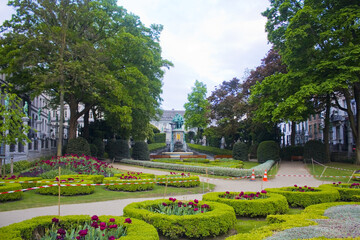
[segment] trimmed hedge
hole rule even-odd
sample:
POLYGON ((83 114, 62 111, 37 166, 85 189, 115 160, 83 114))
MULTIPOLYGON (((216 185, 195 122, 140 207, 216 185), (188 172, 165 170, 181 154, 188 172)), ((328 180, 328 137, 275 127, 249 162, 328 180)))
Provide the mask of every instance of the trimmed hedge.
POLYGON ((248 161, 248 153, 249 149, 247 144, 242 142, 236 142, 233 147, 233 158, 237 160, 248 161))
POLYGON ((187 143, 187 147, 194 150, 199 152, 206 153, 214 155, 232 155, 232 150, 222 149, 214 147, 204 146, 197 144, 193 144, 187 143))
MULTIPOLYGON (((270 214, 282 214, 287 212, 289 208, 287 201, 285 197, 279 194, 273 193, 265 194, 268 198, 252 200, 247 200, 231 199, 221 198, 220 195, 224 195, 226 192, 210 192, 203 195, 203 200, 208 201, 213 201, 223 203, 233 207, 237 216, 252 217, 264 217, 270 214)), ((230 192, 230 194, 234 194, 238 195, 240 192, 230 192)), ((254 192, 245 192, 245 194, 253 194, 251 193, 257 194, 254 192)))
POLYGON ((138 160, 150 160, 150 154, 148 148, 148 144, 146 142, 140 141, 142 142, 135 142, 134 146, 132 150, 132 158, 138 160))
POLYGON ((268 225, 252 230, 248 233, 244 233, 235 235, 227 238, 224 240, 252 240, 256 239, 258 240, 265 239, 273 235, 274 233, 288 229, 296 227, 303 227, 318 224, 310 219, 327 219, 327 217, 323 216, 326 209, 334 206, 360 204, 360 202, 356 203, 342 202, 330 202, 332 203, 327 203, 312 205, 306 208, 301 214, 289 215, 268 215, 267 218, 268 225))
POLYGON ((186 158, 181 160, 184 162, 188 162, 201 163, 209 163, 210 161, 209 159, 193 158, 186 158))
MULTIPOLYGON (((89 175, 83 174, 85 175, 79 174, 75 175, 61 175, 61 176, 60 180, 68 180, 69 178, 73 178, 75 182, 76 181, 78 182, 82 180, 89 182, 87 181, 91 181, 96 184, 100 184, 103 183, 104 176, 102 175, 89 175)), ((58 179, 58 176, 57 177, 58 179)))
POLYGON ((257 149, 257 155, 258 161, 259 163, 263 163, 267 161, 268 160, 272 160, 279 161, 280 158, 279 153, 279 148, 278 144, 274 141, 264 141, 260 143, 257 149))
POLYGON ((311 140, 307 142, 306 143, 304 147, 304 160, 308 162, 311 162, 311 159, 313 159, 321 163, 327 163, 326 154, 325 144, 320 141, 316 140, 311 140))
POLYGON ((183 237, 192 238, 200 238, 210 236, 216 236, 227 232, 234 227, 236 219, 234 209, 227 205, 220 203, 213 202, 199 201, 198 205, 207 204, 210 206, 211 211, 204 213, 193 215, 186 215, 182 216, 174 215, 167 215, 159 213, 155 213, 148 210, 151 206, 156 206, 164 202, 168 204, 172 203, 172 201, 165 199, 157 199, 159 200, 154 200, 132 203, 126 206, 123 211, 125 216, 141 219, 151 224, 166 237, 175 238, 183 237))
POLYGON ((70 139, 68 142, 66 148, 66 153, 69 154, 76 154, 79 156, 85 155, 86 156, 91 156, 90 146, 86 139, 81 137, 76 137, 78 138, 70 139))
MULTIPOLYGON (((22 161, 17 161, 13 163, 13 172, 15 173, 20 172, 29 168, 32 166, 32 162, 25 160, 20 160, 22 161)), ((2 167, 6 167, 5 168, 6 173, 10 173, 11 168, 11 164, 9 162, 2 167)))
MULTIPOLYGON (((43 179, 40 177, 20 177, 16 179, 6 180, 4 180, 4 182, 21 181, 40 181, 43 179)), ((37 183, 18 183, 20 184, 22 189, 28 188, 35 187, 37 183)))
POLYGON ((105 147, 106 152, 107 152, 110 159, 120 159, 129 158, 130 156, 130 152, 128 143, 126 140, 118 139, 117 140, 111 139, 111 141, 110 139, 105 147))
POLYGON ((325 184, 318 186, 321 188, 331 188, 335 189, 339 192, 341 201, 353 201, 353 197, 357 195, 360 195, 360 188, 350 188, 351 184, 346 183, 343 183, 339 184, 325 184))
POLYGON ((329 188, 315 188, 314 187, 315 191, 303 192, 295 191, 291 191, 294 189, 298 189, 295 187, 284 187, 280 188, 274 188, 264 189, 268 192, 271 193, 275 193, 283 195, 287 200, 290 206, 295 207, 308 207, 308 206, 321 203, 332 202, 338 201, 340 198, 339 192, 337 190, 329 188))
MULTIPOLYGON (((95 186, 61 186, 60 188, 60 192, 61 196, 66 196, 85 195, 92 194, 95 190, 95 186)), ((58 195, 58 186, 54 186, 52 187, 42 188, 36 189, 36 192, 43 195, 58 195)), ((82 182, 74 182, 70 183, 64 182, 60 184, 93 184, 93 182, 91 181, 84 181, 82 182)), ((54 179, 44 179, 44 181, 54 181, 54 179)), ((37 183, 37 186, 42 186, 45 184, 43 183, 37 183)), ((52 183, 55 184, 57 183, 52 183)))
MULTIPOLYGON (((80 215, 58 216, 53 215, 51 216, 43 216, 37 217, 17 223, 12 224, 8 226, 0 228, 0 239, 25 240, 30 240, 37 239, 36 236, 38 233, 42 232, 46 229, 51 228, 52 224, 52 218, 59 218, 59 227, 60 227, 66 230, 70 229, 74 226, 78 225, 82 225, 90 220, 90 216, 86 215, 80 215)), ((155 228, 149 224, 141 220, 133 219, 131 224, 124 224, 125 221, 125 217, 112 216, 108 215, 99 216, 99 221, 107 222, 110 218, 114 218, 115 220, 114 224, 121 225, 126 225, 127 231, 127 235, 118 239, 122 240, 158 240, 159 238, 158 234, 155 228)))
POLYGON ((360 174, 354 174, 353 176, 353 180, 356 181, 360 181, 360 174))
POLYGON ((155 178, 155 174, 148 173, 136 172, 128 172, 126 173, 122 173, 114 174, 114 177, 120 178, 123 177, 123 178, 131 176, 135 176, 139 178, 140 177, 142 179, 151 179, 155 178))
MULTIPOLYGON (((13 192, 15 193, 1 194, 0 197, 0 202, 10 201, 17 200, 21 199, 23 195, 23 192, 13 192)), ((0 192, 4 192, 16 190, 22 189, 21 184, 17 183, 0 183, 0 192)))
POLYGON ((129 192, 142 191, 152 190, 153 189, 155 185, 154 183, 154 179, 150 179, 130 180, 122 180, 116 177, 107 177, 109 178, 105 178, 103 182, 106 184, 109 183, 117 183, 121 185, 106 185, 105 188, 110 190, 113 191, 125 191, 129 192), (121 184, 123 183, 129 183, 127 184, 121 184))
POLYGON ((252 169, 254 169, 256 175, 263 175, 265 170, 265 169, 269 171, 275 162, 274 160, 270 160, 251 169, 224 168, 222 167, 210 167, 196 166, 176 164, 166 163, 161 162, 143 161, 124 159, 119 162, 123 163, 143 166, 145 167, 149 167, 166 169, 178 171, 202 173, 206 173, 214 175, 225 176, 242 177, 246 176, 250 177, 252 173, 252 169))
POLYGON ((99 138, 95 138, 92 142, 92 144, 96 146, 97 150, 97 152, 96 156, 98 157, 102 157, 104 154, 105 150, 105 146, 103 140, 99 138))
POLYGON ((282 160, 286 160, 290 161, 291 160, 291 156, 303 156, 304 154, 304 147, 302 146, 287 146, 283 148, 282 148, 280 152, 281 158, 282 160))
POLYGON ((198 176, 184 176, 186 177, 180 176, 176 176, 178 177, 163 175, 158 175, 156 179, 158 181, 165 182, 163 183, 156 183, 159 185, 166 185, 166 178, 168 178, 168 181, 167 186, 180 187, 187 187, 185 188, 195 187, 200 185, 200 180, 198 176), (186 181, 184 182, 178 182, 179 181, 186 181), (176 182, 172 182, 172 181, 176 181, 176 182))
POLYGON ((148 148, 149 152, 157 151, 158 150, 164 148, 166 148, 166 143, 151 143, 153 144, 148 144, 148 148))

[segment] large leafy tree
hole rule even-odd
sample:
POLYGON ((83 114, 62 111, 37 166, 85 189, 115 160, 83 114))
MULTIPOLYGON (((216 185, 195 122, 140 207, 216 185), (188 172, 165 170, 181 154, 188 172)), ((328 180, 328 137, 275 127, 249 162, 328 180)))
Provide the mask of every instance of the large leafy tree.
POLYGON ((196 80, 193 89, 192 87, 192 92, 188 94, 188 102, 184 104, 185 112, 184 116, 185 120, 185 126, 187 129, 192 128, 197 128, 199 137, 204 128, 206 128, 209 122, 208 118, 209 112, 209 103, 206 98, 207 89, 205 84, 197 80, 196 80))

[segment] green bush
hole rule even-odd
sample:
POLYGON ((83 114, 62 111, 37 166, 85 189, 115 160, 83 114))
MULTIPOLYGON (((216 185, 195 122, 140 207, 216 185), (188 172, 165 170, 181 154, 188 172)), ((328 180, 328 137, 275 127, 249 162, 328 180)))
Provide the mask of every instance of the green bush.
POLYGON ((357 195, 360 195, 360 188, 351 188, 349 187, 353 184, 346 183, 342 183, 340 184, 325 184, 318 186, 321 188, 330 188, 335 189, 339 192, 341 201, 353 201, 353 197, 357 195))
POLYGON ((166 141, 166 133, 155 133, 154 136, 154 143, 165 143, 166 141))
MULTIPOLYGON (((92 194, 95 190, 95 186, 88 185, 90 186, 61 186, 60 188, 60 192, 61 196, 66 196, 85 195, 92 194)), ((36 189, 36 192, 43 195, 58 195, 58 186, 54 186, 52 187, 42 188, 36 189)), ((93 184, 93 182, 91 181, 84 181, 80 182, 73 182, 71 183, 63 182, 60 184, 93 184)), ((54 179, 49 179, 45 180, 44 178, 44 181, 54 181, 54 179)), ((45 184, 41 183, 38 183, 37 186, 42 186, 45 184)))
POLYGON ((145 142, 141 141, 139 142, 135 142, 132 152, 132 158, 138 160, 150 160, 150 154, 148 148, 148 144, 145 142))
POLYGON ((315 188, 314 187, 315 191, 304 192, 294 191, 292 190, 298 189, 295 187, 284 187, 280 188, 274 188, 264 189, 270 193, 275 193, 283 195, 287 200, 290 206, 293 207, 307 207, 311 205, 315 204, 338 201, 340 198, 339 192, 337 190, 329 188, 315 188))
POLYGON ((360 181, 360 174, 358 173, 359 174, 354 174, 353 176, 353 180, 356 181, 360 181))
MULTIPOLYGON (((87 215, 80 215, 58 216, 52 215, 54 216, 45 216, 37 217, 17 223, 12 224, 8 226, 0 228, 0 239, 25 240, 29 240, 38 239, 38 234, 44 234, 45 230, 52 227, 52 219, 55 218, 59 219, 59 226, 67 231, 78 225, 84 225, 84 223, 89 221, 90 217, 87 215)), ((131 219, 132 223, 130 224, 125 224, 127 229, 127 235, 118 239, 122 240, 159 240, 158 234, 155 228, 141 220, 135 219, 131 219)), ((99 216, 99 220, 102 222, 107 222, 110 218, 114 218, 115 220, 114 224, 120 225, 124 225, 125 217, 112 216, 108 215, 99 216)))
POLYGON ((94 144, 89 144, 90 148, 91 156, 97 156, 98 152, 97 146, 94 144))
POLYGON ((91 155, 90 146, 86 139, 81 137, 76 137, 78 138, 71 139, 68 141, 66 149, 66 153, 69 154, 75 154, 79 156, 83 155, 88 156, 90 156, 91 155))
POLYGON ((95 138, 92 142, 92 144, 94 144, 96 146, 97 150, 97 154, 95 156, 99 157, 103 157, 105 149, 103 140, 99 138, 95 138))
POLYGON ((233 159, 245 161, 248 161, 248 145, 244 143, 240 142, 236 142, 233 147, 233 159))
POLYGON ((302 146, 287 146, 283 148, 282 148, 280 152, 281 158, 283 160, 291 161, 291 156, 303 156, 304 154, 304 147, 302 146))
POLYGON ((311 158, 312 159, 321 163, 325 163, 327 162, 326 157, 326 151, 325 146, 321 141, 315 140, 311 140, 307 142, 306 143, 304 147, 304 160, 307 162, 311 162, 311 158))
POLYGON ((181 160, 184 162, 188 162, 201 163, 209 163, 210 161, 209 159, 195 158, 186 158, 181 160))
POLYGON ((14 179, 10 180, 5 180, 5 182, 7 182, 18 181, 20 184, 22 189, 28 188, 35 187, 37 183, 33 183, 33 181, 40 181, 43 179, 40 177, 21 177, 15 180, 14 179))
POLYGON ((211 154, 214 155, 232 155, 232 150, 222 149, 214 147, 204 146, 196 144, 193 144, 187 143, 188 148, 193 149, 198 152, 211 154))
POLYGON ((114 177, 123 178, 127 177, 128 176, 135 176, 141 179, 150 179, 155 178, 155 174, 148 173, 136 172, 129 172, 125 173, 122 173, 114 174, 114 177))
MULTIPOLYGON (((20 160, 22 161, 17 161, 13 163, 13 172, 16 173, 20 172, 29 168, 32 166, 32 163, 26 160, 20 160)), ((6 173, 10 173, 11 168, 11 164, 9 163, 7 164, 5 164, 5 169, 6 173)))
MULTIPOLYGON (((59 171, 58 169, 55 169, 48 171, 41 174, 40 175, 41 178, 46 179, 54 179, 59 175, 59 171)), ((64 175, 73 175, 77 174, 77 173, 69 169, 64 168, 62 169, 61 170, 61 174, 64 175)))
POLYGON ((233 208, 224 204, 213 202, 199 201, 198 205, 208 204, 211 210, 207 212, 194 215, 186 215, 182 216, 174 215, 168 215, 159 213, 155 213, 149 210, 150 208, 158 205, 164 202, 168 204, 172 203, 172 201, 165 199, 157 199, 159 200, 154 200, 132 203, 126 206, 123 211, 125 216, 141 219, 149 223, 165 236, 173 239, 181 237, 192 238, 198 239, 209 236, 216 236, 227 232, 232 229, 236 220, 235 213, 233 208))
MULTIPOLYGON (((96 184, 100 184, 103 183, 104 175, 95 175, 77 174, 73 174, 65 175, 65 172, 63 176, 62 174, 60 180, 69 180, 69 177, 71 180, 71 178, 75 180, 73 181, 79 182, 82 180, 86 181, 87 182, 91 181, 96 184)), ((56 176, 57 178, 60 176, 56 176)))
POLYGON ((161 149, 166 148, 166 143, 151 143, 153 144, 148 144, 148 146, 149 152, 153 152, 158 150, 161 149))
POLYGON ((257 159, 257 152, 258 144, 254 144, 250 146, 249 151, 250 155, 250 159, 257 159))
POLYGON ((109 141, 106 146, 106 150, 108 154, 110 159, 124 159, 129 158, 130 154, 128 142, 126 140, 118 139, 117 140, 111 139, 109 141))
POLYGON ((167 182, 167 186, 180 187, 190 188, 191 187, 196 187, 200 185, 200 180, 198 176, 172 176, 162 175, 158 175, 156 178, 157 184, 160 185, 166 185, 166 181, 167 182), (183 181, 185 182, 180 182, 183 181))
MULTIPOLYGON (((262 199, 248 200, 230 199, 219 197, 225 194, 225 192, 213 192, 203 195, 203 200, 208 201, 213 201, 223 203, 233 207, 237 216, 250 217, 264 217, 270 214, 282 214, 288 212, 288 205, 287 201, 285 197, 279 194, 273 193, 266 194, 267 198, 262 199)), ((240 192, 231 192, 228 194, 234 194, 238 195, 240 192)), ((245 194, 257 194, 253 192, 247 192, 243 193, 245 194)))
POLYGON ((278 144, 274 141, 265 141, 260 143, 257 149, 257 153, 258 161, 259 163, 263 163, 269 160, 279 161, 280 160, 279 153, 279 148, 278 144))
MULTIPOLYGON (((23 192, 13 192, 15 193, 1 194, 0 197, 0 202, 10 201, 17 200, 21 199, 23 195, 23 192)), ((22 188, 21 184, 17 183, 0 183, 0 192, 5 192, 17 190, 22 189, 22 188)))
POLYGON ((106 185, 105 187, 110 190, 115 191, 125 191, 129 192, 140 191, 144 191, 151 190, 153 189, 155 185, 154 183, 154 179, 149 179, 129 180, 123 180, 116 177, 109 177, 104 179, 103 183, 108 184, 119 184, 117 185, 106 185))

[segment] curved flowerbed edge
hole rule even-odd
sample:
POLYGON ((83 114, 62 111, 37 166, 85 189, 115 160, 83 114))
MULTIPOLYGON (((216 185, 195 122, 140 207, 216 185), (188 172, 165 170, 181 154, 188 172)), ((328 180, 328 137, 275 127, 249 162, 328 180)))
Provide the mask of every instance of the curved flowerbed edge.
POLYGON ((345 205, 356 205, 360 204, 360 202, 331 202, 329 203, 324 203, 320 204, 312 205, 306 208, 301 214, 291 215, 268 215, 267 219, 268 225, 259 228, 251 231, 249 233, 239 234, 227 238, 224 240, 251 240, 256 239, 261 240, 271 236, 275 233, 287 229, 297 227, 304 227, 312 225, 317 225, 317 223, 309 219, 327 219, 327 217, 323 216, 326 209, 334 206, 345 205))
MULTIPOLYGON (((34 239, 34 231, 40 231, 44 228, 50 228, 52 224, 52 218, 57 218, 60 220, 58 225, 66 229, 75 224, 82 224, 90 219, 89 215, 81 215, 57 216, 53 215, 51 216, 45 216, 37 217, 17 223, 12 224, 8 226, 0 228, 0 239, 4 239, 21 240, 26 239, 30 240, 34 239)), ((159 240, 158 234, 155 228, 151 225, 141 220, 135 219, 131 219, 133 223, 129 224, 123 224, 127 226, 127 236, 121 237, 120 240, 130 240, 134 239, 141 240, 159 240)), ((110 218, 114 218, 116 223, 121 225, 125 222, 125 217, 120 217, 114 216, 104 215, 98 217, 102 221, 106 221, 110 218)))
MULTIPOLYGON (((338 187, 338 185, 330 184, 322 184, 324 185, 320 185, 319 188, 324 188, 324 189, 328 188, 335 189, 339 192, 341 201, 356 201, 357 195, 360 195, 360 189, 358 188, 352 188, 342 187, 338 187)), ((341 183, 340 186, 351 186, 351 184, 349 183, 341 183)))

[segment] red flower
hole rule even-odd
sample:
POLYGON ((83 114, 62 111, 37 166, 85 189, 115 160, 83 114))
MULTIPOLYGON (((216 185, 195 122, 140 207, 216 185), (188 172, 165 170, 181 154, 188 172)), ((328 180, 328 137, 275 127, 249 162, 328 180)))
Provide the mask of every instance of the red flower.
POLYGON ((60 228, 61 229, 58 229, 57 233, 61 235, 65 235, 66 233, 66 231, 65 230, 60 228))
POLYGON ((110 222, 115 222, 115 219, 114 218, 110 218, 109 221, 110 222))
POLYGON ((91 220, 96 221, 99 219, 97 215, 93 215, 91 218, 91 220))
POLYGON ((80 236, 86 236, 88 232, 88 229, 84 229, 86 230, 80 230, 79 233, 80 236))
POLYGON ((124 223, 128 223, 131 224, 132 222, 133 221, 129 218, 126 218, 124 223))
POLYGON ((115 224, 111 225, 109 225, 109 227, 110 229, 119 227, 115 224))
POLYGON ((58 220, 55 216, 52 220, 53 223, 58 223, 59 222, 59 218, 58 220))
POLYGON ((196 199, 194 199, 194 202, 196 203, 200 202, 196 199))
POLYGON ((110 240, 115 240, 115 237, 113 236, 111 236, 107 239, 110 240))

